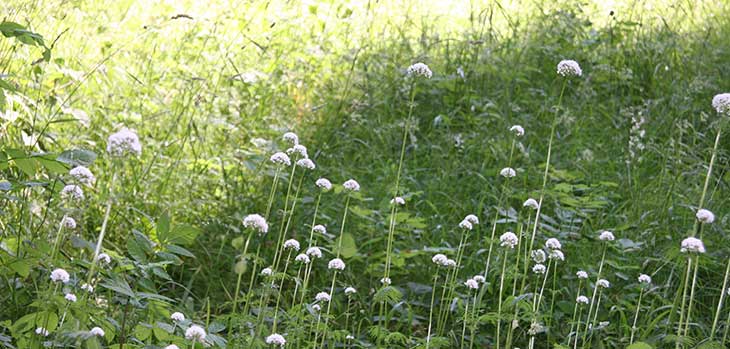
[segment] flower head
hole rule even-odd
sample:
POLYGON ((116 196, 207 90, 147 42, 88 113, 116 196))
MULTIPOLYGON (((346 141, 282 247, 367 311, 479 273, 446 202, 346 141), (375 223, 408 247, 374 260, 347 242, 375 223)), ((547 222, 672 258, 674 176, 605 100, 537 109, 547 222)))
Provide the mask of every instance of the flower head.
POLYGON ((42 327, 38 327, 37 329, 36 327, 35 333, 41 336, 46 337, 49 335, 49 331, 46 329, 42 327))
POLYGON ((473 279, 469 279, 464 282, 464 285, 471 289, 478 289, 479 287, 479 285, 477 281, 473 279))
POLYGON ((311 257, 314 258, 321 258, 322 256, 323 255, 321 250, 317 247, 310 247, 306 250, 306 254, 311 257))
POLYGON ((529 198, 523 203, 523 207, 527 207, 535 210, 539 208, 539 204, 536 200, 532 198, 529 198))
POLYGON ((75 220, 71 217, 67 216, 64 216, 61 221, 61 225, 65 228, 70 229, 75 229, 77 225, 75 220))
POLYGON ((122 128, 121 130, 109 136, 107 146, 107 152, 113 156, 120 157, 129 154, 136 155, 140 155, 142 150, 140 141, 136 132, 127 128, 122 128))
POLYGON ((480 283, 484 283, 485 281, 485 277, 482 275, 476 275, 471 278, 480 283))
POLYGON ((328 264, 328 268, 331 269, 339 270, 341 271, 345 269, 345 264, 342 259, 338 258, 336 258, 331 260, 330 260, 328 264))
POLYGON ((417 77, 420 76, 425 77, 429 79, 432 77, 432 72, 426 64, 419 62, 408 67, 406 71, 407 76, 413 77, 417 77))
POLYGON ((178 322, 186 320, 185 319, 185 317, 183 313, 179 312, 175 312, 171 314, 170 318, 174 321, 178 322))
POLYGON ((305 264, 308 264, 310 261, 310 257, 303 253, 301 254, 300 254, 295 257, 295 261, 298 262, 305 264))
POLYGON ((393 205, 391 204, 402 205, 400 206, 405 205, 405 201, 402 197, 398 196, 390 200, 390 204, 393 205))
POLYGON ((596 284, 599 287, 605 288, 609 288, 610 287, 610 283, 608 280, 604 279, 599 279, 596 284))
POLYGON ((551 250, 549 253, 548 258, 552 260, 555 260, 564 261, 565 258, 563 252, 560 250, 556 250, 558 249, 554 250, 551 250))
POLYGON ((56 269, 51 272, 51 273, 50 277, 53 282, 61 282, 65 284, 69 282, 70 278, 69 274, 66 270, 59 268, 56 269))
POLYGON ((82 188, 77 185, 67 185, 61 190, 60 194, 63 199, 68 200, 83 200, 84 198, 84 193, 82 189, 82 188))
POLYGON ((391 285, 392 281, 389 277, 383 277, 385 278, 381 278, 380 282, 385 286, 387 286, 391 285))
POLYGON ((557 71, 558 75, 565 77, 578 77, 582 75, 582 71, 579 65, 576 61, 572 60, 563 60, 558 63, 557 67, 557 71))
POLYGON ((645 274, 641 274, 638 278, 638 282, 640 283, 647 284, 651 284, 652 280, 650 276, 645 274))
POLYGON ((500 246, 505 247, 512 249, 518 244, 519 240, 517 236, 514 233, 510 232, 506 232, 500 236, 500 246))
POLYGON ((313 303, 312 308, 315 312, 319 312, 321 309, 320 305, 318 304, 314 304, 313 303))
POLYGON ((72 302, 76 302, 77 300, 77 296, 75 294, 71 293, 67 293, 64 297, 67 301, 72 302))
POLYGON ((105 334, 104 330, 99 327, 93 327, 88 333, 94 336, 103 337, 105 334))
POLYGON ((347 287, 344 292, 347 295, 351 295, 357 293, 357 290, 355 288, 351 287, 347 287))
POLYGON ((180 349, 177 345, 173 344, 171 344, 165 347, 163 348, 166 349, 180 349))
POLYGON ((576 276, 580 279, 587 279, 588 277, 588 276, 587 272, 583 271, 584 270, 579 270, 576 274, 576 276))
POLYGON ((258 232, 263 234, 268 232, 269 227, 264 217, 258 214, 248 214, 243 220, 243 226, 246 228, 250 228, 258 232))
POLYGON ((267 268, 262 269, 260 273, 261 275, 266 276, 271 276, 273 274, 273 270, 269 267, 265 267, 267 268))
POLYGON ((452 259, 447 259, 444 265, 444 266, 449 267, 455 267, 456 265, 456 261, 452 259))
POLYGON ((293 145, 297 145, 299 143, 299 139, 297 135, 295 133, 291 132, 285 132, 282 138, 284 141, 289 143, 293 145))
POLYGON ((285 338, 281 335, 277 333, 275 333, 266 337, 265 342, 270 345, 280 346, 281 347, 285 346, 286 342, 285 338))
POLYGON ((298 144, 297 144, 292 147, 286 150, 287 154, 292 155, 297 154, 302 158, 308 158, 308 154, 307 149, 304 145, 298 144))
POLYGON ((444 254, 435 254, 432 258, 432 262, 440 266, 445 266, 446 263, 448 259, 444 254))
POLYGON ((614 241, 615 239, 615 238, 614 234, 610 231, 604 230, 605 231, 601 231, 599 235, 599 240, 604 241, 614 241))
POLYGON ((111 262, 111 258, 108 254, 104 253, 100 253, 96 258, 96 261, 100 261, 104 264, 108 264, 111 262))
POLYGON ((532 271, 537 274, 543 274, 546 272, 546 268, 544 264, 538 263, 533 266, 532 271))
POLYGON ((307 158, 305 158, 298 160, 296 163, 297 166, 307 169, 312 170, 316 168, 315 163, 311 160, 307 158))
POLYGON ((504 177, 507 178, 511 178, 516 176, 516 171, 513 169, 509 167, 501 169, 499 174, 504 177))
POLYGON ((278 165, 283 165, 287 166, 291 165, 291 160, 288 155, 282 152, 276 152, 270 157, 270 161, 275 164, 278 165))
POLYGON ((206 336, 206 332, 201 326, 197 325, 191 325, 185 332, 185 338, 194 342, 201 342, 201 343, 205 340, 206 336))
POLYGON ((559 240, 555 238, 549 238, 546 242, 545 244, 546 248, 547 248, 551 250, 561 250, 562 248, 562 246, 559 240))
POLYGON ((464 221, 467 221, 473 225, 475 225, 479 224, 479 219, 476 215, 472 214, 468 214, 464 219, 464 221))
POLYGON ((318 187, 324 191, 328 191, 332 188, 332 184, 331 183, 328 179, 324 178, 319 178, 315 183, 317 187, 318 187))
POLYGON ((715 218, 714 214, 710 211, 706 209, 699 209, 696 214, 696 216, 697 220, 704 224, 710 224, 714 222, 715 218))
POLYGON ((473 227, 472 223, 466 220, 464 220, 459 223, 459 227, 465 230, 472 230, 473 228, 473 227))
POLYGON ((706 251, 703 242, 699 239, 692 237, 688 237, 681 242, 681 247, 680 251, 683 253, 705 253, 706 251))
POLYGON ((92 172, 86 167, 82 166, 77 166, 69 171, 69 175, 76 179, 79 183, 91 186, 93 185, 96 179, 92 172))
POLYGON ((81 285, 81 289, 90 293, 93 293, 94 289, 94 287, 93 286, 86 283, 85 283, 81 285))
POLYGON ((545 253, 542 249, 538 249, 540 250, 532 250, 531 252, 531 256, 532 260, 536 263, 543 263, 546 261, 547 257, 545 253))
POLYGON ((730 93, 723 93, 714 96, 712 100, 712 104, 713 108, 715 108, 718 113, 727 115, 730 114, 730 93))
POLYGON ((350 179, 343 183, 344 190, 351 191, 357 192, 355 191, 360 191, 360 186, 358 182, 353 179, 350 179))
POLYGON ((315 232, 321 234, 325 234, 326 232, 326 227, 323 225, 316 225, 311 229, 315 232))
POLYGON ((524 135, 525 131, 523 127, 519 125, 513 125, 509 130, 514 133, 517 137, 520 137, 524 135))
POLYGON ((325 292, 320 292, 316 294, 315 299, 316 301, 321 302, 329 302, 331 299, 331 297, 329 293, 325 292))
POLYGON ((284 242, 283 247, 285 249, 294 249, 295 251, 299 251, 300 247, 300 245, 298 241, 294 239, 289 239, 284 242))
POLYGON ((576 302, 579 304, 588 304, 589 302, 589 301, 588 297, 584 296, 585 295, 581 295, 577 297, 576 302))

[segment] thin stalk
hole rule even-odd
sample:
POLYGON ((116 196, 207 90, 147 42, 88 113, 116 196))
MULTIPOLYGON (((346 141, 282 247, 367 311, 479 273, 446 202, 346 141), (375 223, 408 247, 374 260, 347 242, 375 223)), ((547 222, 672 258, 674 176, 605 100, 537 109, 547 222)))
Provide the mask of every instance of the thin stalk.
MULTIPOLYGON (((578 298, 581 294, 582 283, 582 279, 579 279, 579 283, 577 292, 576 301, 574 307, 574 309, 571 322, 571 327, 569 333, 569 334, 574 332, 573 331, 576 321, 576 317, 578 312, 579 304, 577 301, 577 296, 578 298)), ((570 337, 568 337, 568 346, 570 343, 570 337)))
POLYGON ((315 227, 318 211, 318 207, 319 209, 322 194, 321 190, 317 197, 312 223, 310 229, 310 235, 308 241, 308 245, 306 246, 312 246, 312 244, 314 236, 314 225, 315 227))
POLYGON ((712 326, 710 335, 709 340, 712 341, 716 330, 719 319, 721 309, 723 305, 724 297, 727 291, 728 276, 730 275, 730 259, 729 257, 724 277, 723 285, 721 289, 721 292, 712 326))
POLYGON ((728 312, 728 316, 725 323, 725 328, 722 341, 722 347, 725 347, 725 345, 728 335, 728 333, 730 329, 730 312, 728 312))
MULTIPOLYGON (((325 319, 324 318, 325 326, 327 324, 329 319, 328 318, 331 310, 331 306, 334 296, 334 288, 336 280, 337 274, 337 270, 334 270, 329 294, 330 296, 330 301, 327 302, 327 308, 326 312, 325 319)), ((324 348, 326 342, 327 336, 325 331, 323 331, 322 336, 322 341, 321 348, 324 348)), ((316 344, 316 339, 315 341, 315 346, 316 344)))
MULTIPOLYGON (((688 256, 687 261, 687 269, 685 275, 685 279, 683 284, 683 288, 681 300, 680 317, 678 325, 677 332, 678 339, 682 339, 682 325, 684 317, 685 302, 687 291, 687 287, 689 283, 689 277, 691 272, 692 260, 688 256)), ((675 348, 680 348, 680 340, 677 340, 675 348)))
POLYGON ((469 301, 465 302, 465 307, 463 323, 462 334, 460 344, 460 348, 463 349, 464 345, 465 339, 464 339, 466 331, 468 314, 469 306, 469 301))
MULTIPOLYGON (((595 302, 596 296, 598 290, 598 286, 597 281, 601 278, 603 266, 605 261, 605 257, 607 249, 607 243, 604 243, 604 248, 602 254, 601 261, 599 265, 599 269, 598 274, 596 278, 596 283, 593 288, 590 305, 589 306, 589 310, 587 318, 586 326, 588 326, 589 321, 590 321, 595 302)), ((583 336, 582 340, 584 345, 586 340, 585 336, 587 335, 587 329, 583 336)))
MULTIPOLYGON (((286 234, 289 229, 294 213, 298 200, 304 178, 306 174, 302 174, 296 189, 295 192, 291 207, 287 216, 286 210, 283 216, 287 219, 282 231, 280 229, 280 235, 277 247, 280 250, 282 246, 286 237, 286 234)), ((283 250, 278 252, 278 256, 275 256, 275 260, 273 268, 274 271, 277 271, 283 254, 283 250)))
POLYGON ((694 264, 694 268, 691 287, 690 292, 690 296, 685 324, 684 335, 688 335, 690 321, 693 304, 696 285, 697 280, 698 264, 698 260, 699 256, 695 256, 694 264))
POLYGON ((272 329, 272 333, 276 332, 279 309, 278 308, 280 303, 281 295, 283 292, 283 285, 286 278, 286 274, 290 260, 292 250, 289 250, 285 263, 282 279, 279 286, 276 303, 272 329))
POLYGON ((638 299, 637 306, 633 322, 631 329, 630 344, 633 344, 636 328, 636 326, 639 314, 641 307, 641 302, 644 290, 643 286, 640 291, 640 294, 638 299))
POLYGON ((54 243, 51 253, 51 261, 55 261, 55 255, 59 245, 63 231, 63 219, 59 224, 59 225, 54 243))
POLYGON ((575 339, 573 347, 573 349, 575 349, 577 348, 577 344, 580 337, 579 335, 581 322, 580 319, 581 319, 582 307, 580 307, 578 311, 576 331, 575 335, 575 339))
POLYGON ((279 258, 280 251, 283 237, 285 233, 285 229, 289 207, 289 202, 291 195, 291 191, 294 180, 294 176, 296 172, 296 165, 293 158, 292 160, 292 169, 290 173, 285 199, 285 203, 283 211, 283 214, 276 241, 277 241, 277 245, 275 251, 273 270, 276 270, 276 265, 279 258))
POLYGON ((438 272, 438 268, 437 266, 437 271, 435 276, 434 277, 434 284, 433 284, 431 300, 429 310, 429 322, 427 335, 426 340, 426 349, 429 349, 430 345, 431 333, 432 326, 433 310, 435 300, 435 296, 437 287, 438 276, 439 276, 438 272))
POLYGON ((498 301, 497 321, 495 341, 496 341, 496 349, 500 349, 500 342, 501 338, 500 336, 501 320, 502 300, 504 281, 505 272, 506 268, 507 256, 507 250, 504 251, 503 257, 503 261, 502 270, 500 278, 498 301))

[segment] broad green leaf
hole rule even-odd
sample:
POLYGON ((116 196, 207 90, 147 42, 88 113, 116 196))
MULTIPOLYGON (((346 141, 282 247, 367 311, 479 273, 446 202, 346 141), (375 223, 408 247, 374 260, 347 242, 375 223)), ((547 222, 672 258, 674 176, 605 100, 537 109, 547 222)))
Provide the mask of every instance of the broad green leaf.
POLYGON ((65 163, 72 166, 84 166, 88 167, 93 163, 97 156, 95 152, 89 150, 81 149, 75 149, 62 152, 56 159, 57 161, 65 163))
POLYGON ((110 279, 101 283, 100 286, 111 290, 131 298, 137 298, 134 292, 126 281, 121 279, 110 279))
POLYGON ((353 237, 350 233, 344 233, 342 237, 342 246, 340 253, 343 258, 350 258, 356 254, 357 254, 357 249, 355 241, 353 237))
POLYGON ((644 342, 636 342, 626 348, 627 349, 653 349, 654 347, 644 342))
POLYGON ((16 260, 12 262, 11 262, 9 266, 9 267, 19 275, 24 278, 28 276, 29 275, 31 266, 29 261, 27 260, 16 260))
POLYGON ((183 224, 179 225, 176 225, 172 230, 167 233, 163 234, 158 232, 158 237, 160 241, 164 244, 177 245, 188 245, 194 242, 195 239, 199 233, 199 229, 188 225, 183 224))
POLYGON ((164 212, 157 221, 157 225, 156 228, 157 232, 157 236, 161 239, 166 234, 170 231, 170 218, 167 212, 164 212))

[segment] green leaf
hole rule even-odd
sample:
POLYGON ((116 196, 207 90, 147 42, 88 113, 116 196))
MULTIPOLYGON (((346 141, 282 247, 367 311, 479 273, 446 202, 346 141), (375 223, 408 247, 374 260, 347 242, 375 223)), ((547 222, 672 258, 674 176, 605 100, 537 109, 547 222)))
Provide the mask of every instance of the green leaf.
POLYGON ((68 168, 62 163, 54 159, 47 158, 47 157, 40 156, 35 158, 41 165, 49 171, 58 174, 64 174, 68 172, 68 168))
POLYGON ((110 279, 101 283, 100 286, 111 290, 131 298, 137 298, 134 292, 126 281, 121 279, 110 279))
POLYGON ((176 225, 171 231, 164 233, 158 232, 158 237, 162 244, 176 245, 188 245, 194 242, 195 239, 199 233, 199 229, 188 225, 182 224, 180 225, 176 225))
POLYGON ((157 222, 156 231, 157 229, 157 236, 161 238, 163 236, 169 232, 170 230, 170 218, 167 212, 164 212, 160 217, 157 222))
POLYGON ((705 342, 696 347, 696 349, 721 349, 725 348, 721 342, 715 341, 708 341, 710 342, 705 342))
POLYGON ((642 342, 636 342, 626 348, 627 349, 653 349, 653 346, 649 345, 648 343, 642 342))
POLYGON ((9 267, 14 271, 20 276, 22 277, 26 277, 29 275, 31 266, 28 260, 15 260, 9 264, 9 267))
POLYGON ((88 167, 93 163, 97 156, 95 152, 89 150, 81 149, 75 149, 62 152, 56 159, 57 161, 65 163, 71 166, 84 166, 88 167))
POLYGON ((344 233, 342 237, 342 247, 340 253, 341 256, 345 258, 350 258, 356 254, 357 254, 357 249, 355 241, 353 237, 350 233, 344 233))

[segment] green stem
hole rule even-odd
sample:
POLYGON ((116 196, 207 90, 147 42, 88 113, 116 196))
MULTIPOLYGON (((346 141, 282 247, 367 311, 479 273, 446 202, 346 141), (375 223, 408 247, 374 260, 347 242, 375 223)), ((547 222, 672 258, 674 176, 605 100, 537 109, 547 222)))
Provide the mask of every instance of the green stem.
POLYGON ((689 277, 691 272, 692 260, 688 256, 687 261, 687 268, 683 285, 682 295, 681 300, 680 317, 679 322, 677 328, 677 335, 678 339, 676 343, 676 347, 677 349, 681 347, 682 331, 682 324, 684 319, 685 299, 686 299, 687 287, 689 283, 689 277))
POLYGON ((429 322, 427 335, 426 340, 426 349, 429 349, 430 345, 431 334, 432 324, 433 311, 438 278, 438 268, 437 266, 437 271, 435 276, 434 277, 434 284, 433 284, 431 300, 429 310, 429 322))
POLYGON ((712 341, 716 330, 719 319, 721 309, 723 305, 724 297, 727 291, 728 276, 730 275, 730 259, 729 257, 724 277, 723 285, 721 289, 721 292, 712 326, 710 335, 709 340, 712 341))
POLYGON ((633 344, 636 328, 638 317, 641 307, 641 302, 643 294, 644 288, 643 290, 643 286, 640 291, 640 294, 638 299, 637 306, 633 322, 631 329, 630 344, 633 344))
POLYGON ((501 337, 500 336, 501 320, 502 300, 504 281, 505 272, 506 268, 507 256, 507 251, 506 249, 503 255, 503 260, 502 271, 500 277, 500 281, 498 299, 497 323, 495 340, 496 342, 496 349, 500 349, 500 341, 501 337))

